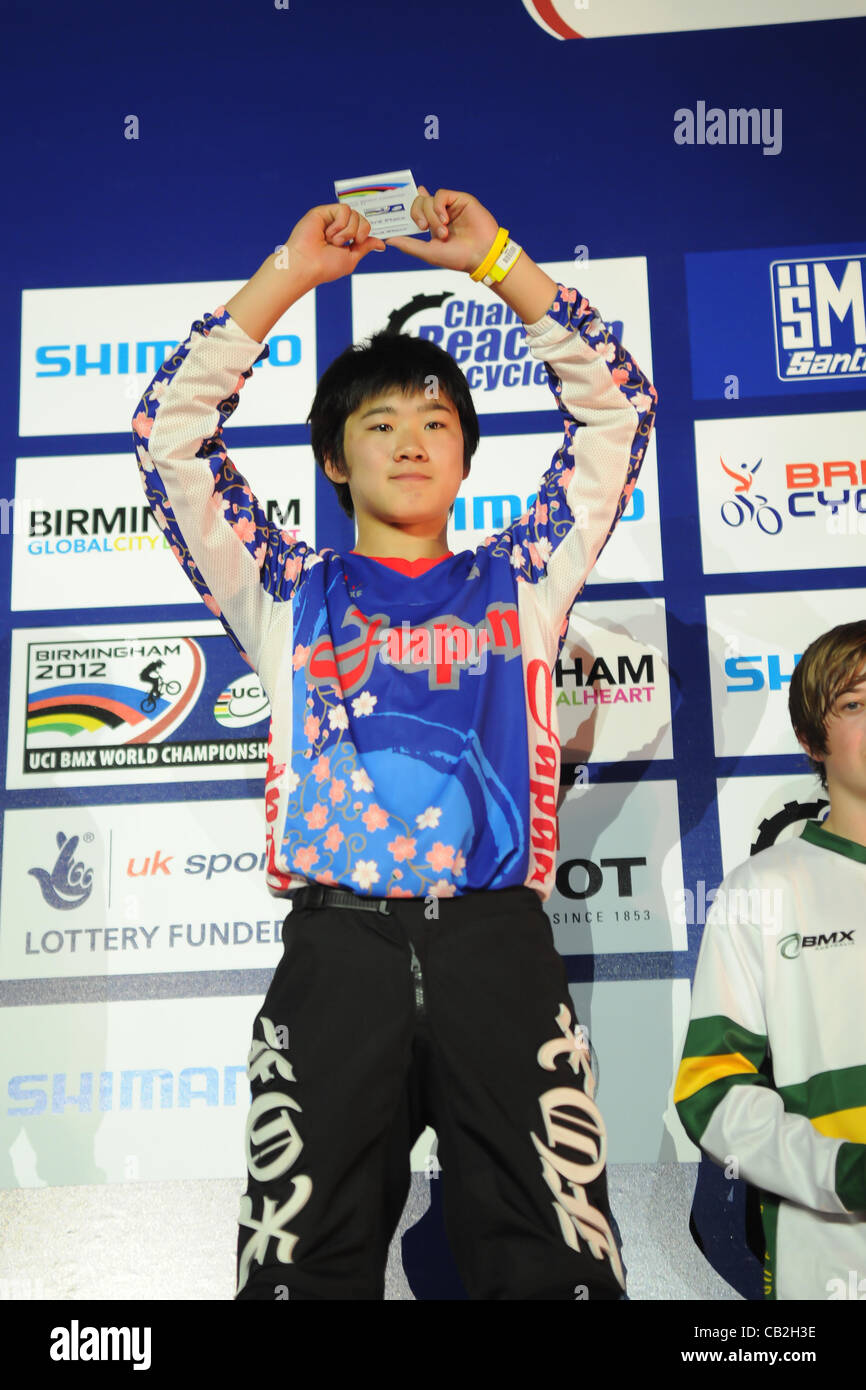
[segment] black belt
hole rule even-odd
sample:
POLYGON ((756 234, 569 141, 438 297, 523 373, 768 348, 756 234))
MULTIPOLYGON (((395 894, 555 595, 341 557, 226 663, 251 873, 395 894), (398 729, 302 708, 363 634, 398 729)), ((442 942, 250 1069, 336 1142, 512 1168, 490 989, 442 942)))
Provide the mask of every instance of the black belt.
POLYGON ((348 890, 334 889, 316 883, 291 893, 293 908, 319 908, 325 906, 375 912, 385 915, 392 915, 388 898, 373 898, 360 896, 348 890))

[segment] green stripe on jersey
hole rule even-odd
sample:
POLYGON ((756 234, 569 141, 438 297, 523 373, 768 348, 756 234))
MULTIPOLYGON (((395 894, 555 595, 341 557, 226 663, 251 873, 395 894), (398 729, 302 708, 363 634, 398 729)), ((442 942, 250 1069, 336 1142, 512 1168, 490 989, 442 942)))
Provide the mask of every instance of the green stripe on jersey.
POLYGON ((860 1107, 866 1105, 866 1064, 824 1072, 811 1077, 806 1082, 776 1087, 783 1100, 786 1111, 812 1118, 860 1107))
POLYGON ((717 1015, 691 1020, 683 1049, 683 1057, 714 1056, 730 1053, 740 1053, 757 1068, 762 1064, 767 1048, 767 1038, 763 1035, 755 1034, 726 1016, 717 1015))
POLYGON ((676 1110, 687 1133, 694 1143, 698 1144, 711 1118, 713 1112, 732 1087, 744 1084, 769 1087, 769 1080, 758 1072, 732 1074, 714 1081, 687 1098, 676 1103, 676 1110))
POLYGON ((837 1157, 835 1173, 835 1184, 837 1195, 847 1210, 854 1212, 866 1210, 866 1145, 846 1142, 841 1144, 837 1157))
POLYGON ((800 836, 809 843, 835 852, 866 864, 866 846, 837 835, 824 829, 819 822, 807 821, 800 836))

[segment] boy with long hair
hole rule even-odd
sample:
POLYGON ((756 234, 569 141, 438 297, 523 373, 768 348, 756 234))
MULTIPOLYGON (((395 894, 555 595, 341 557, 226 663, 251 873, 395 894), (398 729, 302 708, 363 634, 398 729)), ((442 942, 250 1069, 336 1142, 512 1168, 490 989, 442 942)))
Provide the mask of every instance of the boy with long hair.
POLYGON ((559 752, 551 674, 566 633, 570 608, 631 496, 653 423, 656 392, 579 291, 554 283, 470 194, 420 188, 411 216, 430 241, 394 236, 389 244, 434 266, 467 272, 521 318, 532 356, 545 363, 565 432, 531 509, 473 553, 448 551, 448 515, 478 443, 478 423, 463 373, 443 350, 405 335, 385 334, 346 350, 323 375, 309 416, 314 454, 358 528, 354 550, 314 550, 273 526, 226 454, 221 432, 271 328, 302 294, 351 272, 370 250, 385 251, 360 214, 341 204, 313 207, 237 295, 198 322, 150 384, 133 421, 141 475, 154 513, 191 581, 263 682, 272 710, 265 786, 269 890, 292 902, 283 929, 284 952, 254 1025, 249 1067, 252 1100, 247 1129, 248 1187, 241 1203, 237 1298, 382 1298, 387 1251, 410 1188, 409 1149, 429 1122, 439 1137, 447 1231, 466 1290, 473 1299, 621 1298, 625 1279, 605 1187, 606 1140, 584 1036, 574 1030, 566 973, 542 905, 554 886, 559 752))

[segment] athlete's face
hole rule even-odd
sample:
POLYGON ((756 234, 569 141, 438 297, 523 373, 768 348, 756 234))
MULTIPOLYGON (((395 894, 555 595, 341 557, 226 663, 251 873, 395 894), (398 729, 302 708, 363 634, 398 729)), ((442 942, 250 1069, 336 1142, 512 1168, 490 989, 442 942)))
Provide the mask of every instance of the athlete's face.
POLYGON ((329 458, 326 462, 327 475, 336 481, 348 481, 357 518, 367 515, 391 525, 443 525, 464 477, 464 444, 458 411, 444 394, 431 400, 423 391, 406 394, 397 389, 380 394, 362 404, 345 422, 343 450, 347 469, 343 474, 329 458))
POLYGON ((832 806, 834 789, 840 789, 847 799, 855 799, 866 805, 866 671, 861 681, 837 697, 829 710, 825 725, 826 754, 821 756, 824 762, 832 806))

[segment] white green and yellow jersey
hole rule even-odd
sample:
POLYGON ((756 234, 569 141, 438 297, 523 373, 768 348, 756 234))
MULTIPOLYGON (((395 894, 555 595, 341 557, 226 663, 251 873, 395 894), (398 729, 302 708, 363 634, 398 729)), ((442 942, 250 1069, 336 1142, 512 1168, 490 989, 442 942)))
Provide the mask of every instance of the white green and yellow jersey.
POLYGON ((866 848, 808 822, 800 837, 771 847, 730 872, 720 886, 707 919, 693 987, 691 1018, 674 1092, 678 1112, 688 1134, 708 1155, 760 1189, 766 1242, 765 1295, 772 1299, 866 1298, 866 848))

